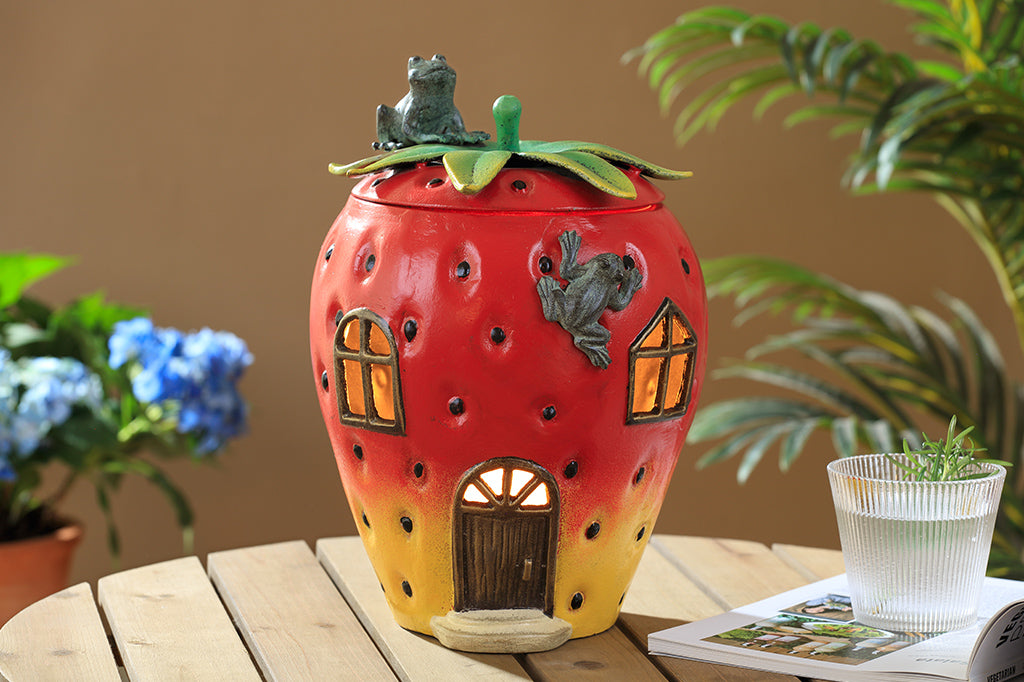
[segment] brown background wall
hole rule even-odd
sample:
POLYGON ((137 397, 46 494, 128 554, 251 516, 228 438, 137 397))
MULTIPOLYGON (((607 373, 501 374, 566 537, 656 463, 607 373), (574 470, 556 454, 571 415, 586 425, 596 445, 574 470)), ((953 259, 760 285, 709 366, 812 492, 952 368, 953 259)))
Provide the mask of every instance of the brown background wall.
MULTIPOLYGON (((824 123, 783 129, 784 105, 754 123, 746 106, 728 116, 714 134, 701 135, 681 151, 672 145, 670 120, 659 115, 654 95, 619 56, 698 3, 675 0, 398 3, 217 1, 0 2, 0 249, 42 251, 78 256, 78 265, 35 289, 55 303, 100 288, 114 300, 149 307, 158 325, 230 329, 247 340, 257 360, 243 383, 251 405, 251 431, 211 468, 176 462, 168 471, 188 492, 197 512, 196 552, 296 539, 354 533, 316 402, 307 341, 308 288, 319 244, 354 183, 327 174, 326 163, 367 156, 377 103, 395 103, 404 93, 405 61, 413 54, 443 53, 460 74, 456 100, 469 127, 491 129, 490 104, 499 94, 516 93, 524 103, 523 136, 530 139, 581 139, 605 142, 661 164, 695 170, 695 179, 660 185, 703 259, 746 251, 785 257, 861 286, 934 307, 937 289, 956 293, 975 307, 1007 348, 1013 348, 1013 329, 983 260, 961 230, 927 198, 907 195, 853 198, 838 186, 853 140, 829 141, 824 123)), ((785 476, 767 460, 744 488, 735 483, 735 463, 695 472, 701 448, 690 446, 682 454, 657 531, 839 546, 823 464, 833 456, 827 439, 820 439, 785 476)), ((181 546, 170 508, 146 483, 131 481, 114 501, 124 540, 123 568, 176 557, 181 546)), ((737 6, 827 25, 840 24, 895 49, 910 49, 905 14, 880 2, 744 1, 737 6)), ((75 566, 73 580, 94 579, 112 570, 91 488, 76 488, 64 510, 86 522, 88 535, 75 566)), ((711 305, 711 367, 737 355, 766 328, 732 328, 730 304, 711 305)), ((710 380, 702 402, 752 391, 747 383, 710 380)))

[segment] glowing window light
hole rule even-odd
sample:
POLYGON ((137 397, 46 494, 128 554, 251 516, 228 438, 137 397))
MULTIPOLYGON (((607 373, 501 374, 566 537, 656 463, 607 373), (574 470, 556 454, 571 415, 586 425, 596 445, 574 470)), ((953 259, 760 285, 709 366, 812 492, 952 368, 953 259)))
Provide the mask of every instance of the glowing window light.
POLYGON ((514 496, 518 495, 529 482, 534 478, 534 474, 525 470, 515 469, 511 473, 511 478, 510 495, 514 496))
POLYGON ((346 424, 389 433, 404 434, 404 411, 402 403, 397 350, 386 320, 368 309, 362 308, 348 312, 338 322, 334 352, 336 386, 339 417, 346 424))
POLYGON ((466 489, 463 496, 463 501, 473 503, 488 503, 489 501, 487 497, 479 490, 475 484, 469 484, 466 489))
POLYGON ((502 496, 505 470, 500 468, 488 471, 480 475, 480 479, 487 485, 497 498, 502 496))
POLYGON ((667 297, 655 315, 630 346, 630 376, 627 423, 636 424, 679 417, 686 413, 694 374, 693 370, 698 341, 682 310, 667 297))
POLYGON ((544 507, 549 505, 549 499, 547 485, 542 483, 533 490, 521 504, 522 507, 544 507))

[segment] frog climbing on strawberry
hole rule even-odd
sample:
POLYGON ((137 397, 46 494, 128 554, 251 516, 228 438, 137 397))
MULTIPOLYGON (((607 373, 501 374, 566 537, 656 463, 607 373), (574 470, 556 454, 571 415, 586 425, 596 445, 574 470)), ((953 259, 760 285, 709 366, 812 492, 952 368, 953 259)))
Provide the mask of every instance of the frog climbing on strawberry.
POLYGON ((564 291, 553 277, 545 276, 538 281, 537 286, 545 319, 558 323, 573 336, 575 346, 583 351, 594 366, 605 370, 610 363, 607 345, 612 333, 598 322, 606 308, 616 311, 624 310, 640 286, 642 278, 636 267, 627 267, 622 257, 612 253, 602 253, 581 264, 577 260, 582 239, 575 231, 569 230, 558 236, 562 254, 559 275, 569 283, 564 291))

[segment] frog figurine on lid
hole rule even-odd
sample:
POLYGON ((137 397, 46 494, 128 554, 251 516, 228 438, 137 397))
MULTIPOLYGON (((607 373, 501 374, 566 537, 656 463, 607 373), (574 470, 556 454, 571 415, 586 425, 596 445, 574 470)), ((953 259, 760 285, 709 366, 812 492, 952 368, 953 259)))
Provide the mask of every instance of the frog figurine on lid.
POLYGON ((698 260, 684 231, 663 204, 664 195, 644 178, 673 179, 686 176, 597 143, 519 140, 520 101, 500 96, 493 107, 497 135, 467 131, 454 104, 455 73, 441 56, 409 60, 409 92, 396 106, 377 109, 378 154, 351 164, 330 166, 331 173, 362 177, 327 235, 317 260, 312 287, 310 324, 312 363, 319 400, 351 511, 390 608, 400 626, 436 637, 445 646, 468 651, 517 653, 546 650, 612 626, 658 515, 702 385, 707 353, 706 294, 698 260))

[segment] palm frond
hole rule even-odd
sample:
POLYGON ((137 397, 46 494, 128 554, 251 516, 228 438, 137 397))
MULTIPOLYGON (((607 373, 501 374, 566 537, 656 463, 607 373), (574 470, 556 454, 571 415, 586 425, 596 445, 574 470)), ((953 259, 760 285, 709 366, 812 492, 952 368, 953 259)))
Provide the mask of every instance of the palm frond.
POLYGON ((939 59, 914 59, 838 29, 823 29, 811 23, 790 24, 777 18, 724 8, 705 8, 689 12, 626 57, 637 59, 666 112, 686 93, 690 99, 678 109, 674 131, 678 142, 684 143, 703 130, 712 131, 727 112, 743 100, 756 97, 755 116, 782 100, 804 93, 786 119, 787 126, 826 117, 837 119, 833 135, 860 133, 862 140, 843 179, 855 192, 891 190, 928 192, 956 219, 978 245, 988 261, 1015 320, 1019 342, 1024 349, 1024 85, 1021 44, 1024 40, 1024 0, 957 0, 946 3, 935 0, 889 0, 917 17, 913 32, 937 49, 939 59))
POLYGON ((726 445, 715 448, 702 459, 703 464, 737 455, 745 458, 740 470, 744 479, 769 446, 786 434, 801 433, 780 452, 780 461, 789 466, 800 453, 809 429, 828 429, 840 454, 852 454, 853 450, 889 447, 908 435, 912 442, 922 430, 920 421, 930 416, 943 420, 954 414, 962 425, 975 427, 979 444, 997 457, 1019 463, 1024 449, 1024 388, 1006 379, 1002 356, 991 334, 964 302, 946 294, 939 298, 945 310, 943 315, 915 306, 906 306, 881 293, 860 290, 798 266, 765 258, 746 256, 711 260, 704 269, 711 296, 731 295, 738 308, 737 319, 746 322, 756 315, 789 313, 796 324, 793 330, 769 338, 751 348, 745 360, 715 371, 715 379, 740 378, 753 381, 784 397, 742 399, 704 407, 696 415, 688 440, 693 443, 726 438, 726 445), (793 351, 811 362, 816 371, 800 371, 762 358, 793 351))

